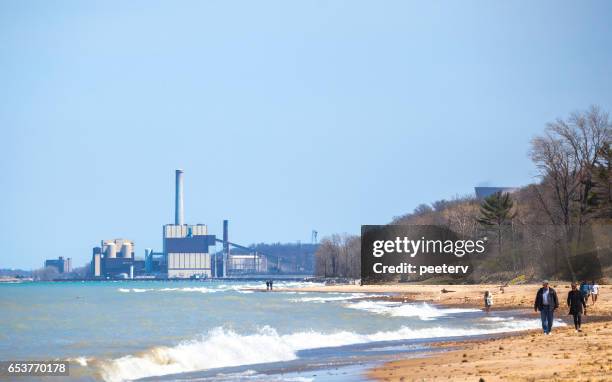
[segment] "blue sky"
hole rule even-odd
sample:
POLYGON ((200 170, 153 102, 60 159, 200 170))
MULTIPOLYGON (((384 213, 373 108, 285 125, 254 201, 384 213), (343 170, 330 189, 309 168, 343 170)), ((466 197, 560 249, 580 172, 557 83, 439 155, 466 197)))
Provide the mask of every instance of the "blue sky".
POLYGON ((220 234, 222 218, 230 219, 230 238, 240 243, 309 241, 312 228, 324 235, 359 232, 360 225, 384 223, 422 203, 471 193, 475 185, 521 186, 534 181, 535 171, 527 156, 530 138, 541 132, 547 122, 594 103, 612 109, 612 3, 604 1, 571 2, 557 1, 445 1, 14 1, 0 0, 0 126, 3 144, 0 153, 0 267, 38 268, 46 257, 69 256, 78 266, 89 260, 92 247, 105 238, 126 237, 134 240, 138 257, 147 246, 160 250, 162 224, 172 222, 174 168, 184 168, 186 222, 208 224, 212 233, 220 234))

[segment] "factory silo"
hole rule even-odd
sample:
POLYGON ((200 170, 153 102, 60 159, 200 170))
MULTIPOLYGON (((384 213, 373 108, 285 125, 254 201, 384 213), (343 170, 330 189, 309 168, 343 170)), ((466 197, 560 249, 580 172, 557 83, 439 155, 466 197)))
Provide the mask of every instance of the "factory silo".
POLYGON ((132 248, 131 244, 128 242, 124 242, 121 248, 121 257, 124 258, 131 258, 132 248))
POLYGON ((106 245, 106 258, 116 258, 116 254, 117 252, 116 248, 116 244, 111 242, 106 245))

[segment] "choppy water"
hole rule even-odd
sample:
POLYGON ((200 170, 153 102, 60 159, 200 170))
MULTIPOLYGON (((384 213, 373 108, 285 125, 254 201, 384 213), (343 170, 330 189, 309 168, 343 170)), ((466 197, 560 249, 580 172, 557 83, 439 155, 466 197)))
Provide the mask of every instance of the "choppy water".
MULTIPOLYGON (((412 349, 423 339, 478 335, 539 327, 538 319, 512 317, 507 314, 487 314, 475 309, 446 309, 423 303, 404 303, 378 300, 372 295, 360 294, 286 292, 266 293, 249 291, 262 283, 199 281, 164 282, 120 282, 31 283, 0 285, 0 359, 67 359, 73 361, 72 379, 121 381, 149 377, 176 379, 223 380, 256 380, 263 373, 261 364, 269 368, 265 380, 343 380, 343 371, 329 377, 313 372, 305 379, 299 373, 287 374, 287 370, 317 370, 317 363, 332 363, 341 370, 362 355, 395 353, 412 349), (282 370, 282 375, 269 376, 270 370, 282 370)), ((303 283, 275 282, 275 287, 303 286, 303 283)))

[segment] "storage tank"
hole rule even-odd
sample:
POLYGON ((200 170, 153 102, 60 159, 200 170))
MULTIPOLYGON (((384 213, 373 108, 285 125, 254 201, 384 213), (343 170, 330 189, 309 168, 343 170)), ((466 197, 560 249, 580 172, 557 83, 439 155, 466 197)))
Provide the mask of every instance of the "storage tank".
POLYGON ((121 257, 126 258, 131 258, 132 248, 131 244, 126 242, 122 244, 121 251, 121 257))
POLYGON ((113 242, 109 243, 108 242, 106 249, 106 257, 109 258, 116 258, 116 247, 115 243, 111 243, 113 242))

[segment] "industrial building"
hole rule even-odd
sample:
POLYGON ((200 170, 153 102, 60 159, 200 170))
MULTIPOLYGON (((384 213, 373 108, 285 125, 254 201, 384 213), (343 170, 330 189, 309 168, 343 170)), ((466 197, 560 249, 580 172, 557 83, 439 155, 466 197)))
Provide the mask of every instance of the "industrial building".
POLYGON ((57 258, 59 259, 50 259, 46 260, 44 266, 45 268, 50 267, 56 268, 58 271, 58 273, 68 273, 72 271, 72 262, 71 258, 64 258, 61 256, 57 258))
POLYGON ((230 255, 228 259, 228 275, 232 276, 237 275, 263 273, 267 273, 268 269, 267 258, 261 254, 253 253, 254 254, 240 255, 230 255))
POLYGON ((136 275, 144 273, 145 269, 145 262, 136 260, 134 254, 134 242, 130 240, 118 238, 120 239, 102 240, 100 247, 94 247, 92 257, 92 273, 94 277, 115 278, 132 278, 136 275))
POLYGON ((166 259, 163 252, 154 252, 152 249, 148 248, 145 251, 145 273, 149 275, 159 275, 166 274, 167 270, 166 259))
POLYGON ((228 219, 223 221, 223 240, 217 239, 215 235, 210 235, 206 224, 184 224, 183 171, 179 169, 175 171, 175 218, 173 224, 167 224, 162 227, 163 252, 155 252, 149 248, 145 249, 144 260, 135 260, 134 241, 123 239, 102 240, 100 246, 93 248, 91 271, 94 278, 151 278, 149 277, 176 279, 212 278, 222 278, 232 275, 268 273, 268 260, 264 254, 252 251, 252 249, 229 241, 228 219), (246 252, 232 256, 230 252, 230 245, 246 252), (215 254, 216 243, 221 243, 223 247, 221 252, 215 254))
POLYGON ((177 169, 175 175, 175 220, 174 224, 168 224, 163 226, 163 252, 166 258, 167 274, 167 278, 208 278, 213 277, 213 267, 209 247, 215 245, 216 239, 214 235, 209 235, 207 226, 203 224, 189 225, 184 223, 183 177, 183 170, 177 169))
POLYGON ((166 257, 168 278, 203 278, 212 277, 212 273, 211 256, 209 252, 209 246, 216 244, 214 235, 208 235, 207 226, 202 224, 194 225, 179 225, 173 224, 163 226, 163 239, 164 253, 166 257))

